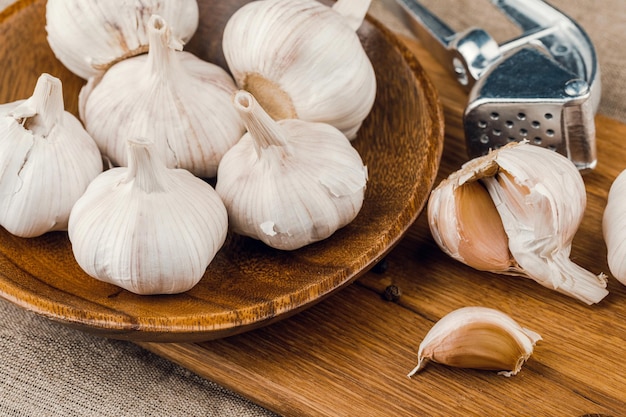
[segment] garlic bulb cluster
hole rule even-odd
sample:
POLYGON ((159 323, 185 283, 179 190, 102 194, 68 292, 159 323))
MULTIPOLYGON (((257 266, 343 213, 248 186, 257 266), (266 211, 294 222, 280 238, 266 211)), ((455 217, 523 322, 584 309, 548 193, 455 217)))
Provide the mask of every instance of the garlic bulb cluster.
POLYGON ((109 69, 100 77, 93 77, 80 92, 80 115, 87 130, 96 141, 102 153, 116 166, 126 166, 126 137, 148 137, 154 140, 159 153, 165 156, 168 167, 183 168, 200 177, 214 177, 223 154, 243 135, 244 127, 231 102, 231 96, 237 90, 234 82, 228 73, 218 66, 200 59, 188 52, 180 50, 183 46, 172 34, 170 26, 161 16, 153 15, 150 19, 147 28, 150 48, 149 53, 120 61, 109 69))
POLYGON ((64 110, 64 105, 61 80, 44 73, 38 78, 32 97, 0 106, 0 225, 12 234, 22 237, 37 237, 47 232, 66 229, 71 208, 90 183, 103 169, 101 156, 95 143, 78 120, 70 113, 64 110))
POLYGON ((49 44, 58 59, 72 72, 85 79, 97 75, 114 63, 128 57, 146 52, 148 48, 148 31, 146 26, 150 17, 155 14, 160 15, 172 25, 175 37, 187 42, 195 32, 199 23, 198 0, 48 0, 46 4, 46 28, 49 44))
POLYGON ((147 140, 138 139, 129 141, 129 166, 108 169, 94 179, 84 194, 75 204, 70 215, 68 232, 75 258, 83 270, 96 279, 111 283, 138 294, 170 294, 184 292, 199 282, 209 264, 223 244, 227 233, 227 214, 224 205, 215 191, 210 185, 185 170, 167 168, 155 150, 154 144, 147 140))
POLYGON ((235 12, 227 23, 223 37, 223 50, 229 68, 239 87, 252 93, 274 119, 297 119, 331 124, 343 132, 349 139, 353 139, 373 105, 376 93, 376 81, 373 67, 356 33, 356 29, 361 25, 371 0, 339 0, 331 8, 313 0, 263 0, 248 3, 235 12))
POLYGON ((233 98, 234 105, 241 114, 249 131, 224 156, 218 170, 216 189, 228 209, 230 226, 234 232, 258 239, 274 248, 292 250, 328 237, 354 219, 362 207, 367 178, 367 170, 358 153, 346 137, 337 129, 329 125, 293 119, 274 121, 249 92, 239 91, 233 98))
POLYGON ((573 263, 569 258, 573 238, 582 220, 586 204, 586 193, 582 177, 572 162, 558 153, 523 142, 507 145, 484 156, 470 161, 443 181, 432 191, 428 205, 428 220, 433 237, 442 250, 455 259, 476 269, 531 278, 544 286, 591 304, 599 302, 608 294, 605 274, 596 275, 573 263))
POLYGON ((609 269, 612 275, 622 284, 626 285, 626 239, 624 236, 624 230, 626 230, 626 204, 623 202, 626 195, 626 169, 616 177, 611 186, 608 195, 607 203, 603 215, 602 223, 603 235, 607 249, 607 260, 609 269))
POLYGON ((541 340, 541 336, 535 332, 521 326, 508 315, 496 309, 476 306, 459 308, 447 314, 430 329, 418 348, 418 365, 408 374, 409 378, 424 368, 427 363, 431 361, 454 367, 499 371, 498 375, 511 376, 517 374, 532 354, 536 343, 541 340))

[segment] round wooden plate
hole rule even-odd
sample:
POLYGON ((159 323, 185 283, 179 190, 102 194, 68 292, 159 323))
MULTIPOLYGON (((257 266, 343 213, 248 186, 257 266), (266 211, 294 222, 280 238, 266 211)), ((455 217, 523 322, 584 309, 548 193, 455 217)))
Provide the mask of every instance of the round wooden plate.
MULTIPOLYGON (((435 180, 443 147, 443 116, 436 92, 419 64, 398 39, 369 16, 358 33, 377 73, 378 91, 375 106, 353 143, 369 168, 369 181, 364 205, 356 220, 326 240, 292 252, 273 250, 254 240, 231 235, 207 270, 199 284, 186 293, 167 296, 139 296, 87 276, 74 261, 67 233, 58 232, 31 239, 17 238, 0 228, 0 296, 32 312, 77 328, 113 338, 141 341, 200 341, 224 337, 257 328, 287 317, 310 306, 350 283, 379 261, 400 239, 422 210, 435 180)), ((47 43, 45 29, 45 0, 21 0, 0 14, 0 104, 30 96, 39 75, 46 71, 62 80, 67 109, 77 115, 77 95, 84 81, 73 75, 56 60, 47 43)), ((200 0, 201 20, 198 32, 185 48, 209 61, 225 66, 220 47, 221 32, 228 17, 247 0, 200 0)))

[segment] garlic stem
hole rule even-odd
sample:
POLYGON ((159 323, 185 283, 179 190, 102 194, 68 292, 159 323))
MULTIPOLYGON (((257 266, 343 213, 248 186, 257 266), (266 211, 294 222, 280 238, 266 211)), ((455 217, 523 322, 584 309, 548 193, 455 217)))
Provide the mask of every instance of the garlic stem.
POLYGON ((366 15, 371 3, 371 0, 337 0, 335 4, 332 7, 335 11, 344 16, 348 25, 355 31, 360 27, 366 15))
POLYGON ((170 26, 165 22, 163 18, 157 15, 152 15, 149 21, 148 28, 149 49, 148 56, 148 66, 153 74, 160 76, 165 76, 174 68, 178 68, 177 61, 174 57, 173 51, 178 51, 182 49, 182 43, 173 38, 170 26))
POLYGON ((20 121, 24 128, 29 130, 34 134, 44 138, 48 136, 50 132, 63 116, 64 110, 64 105, 61 81, 53 76, 44 73, 38 79, 32 96, 14 109, 9 115, 20 121))
POLYGON ((246 91, 241 90, 235 93, 233 100, 234 106, 241 116, 245 126, 254 140, 254 146, 258 157, 261 158, 264 150, 271 147, 280 148, 284 156, 287 152, 287 136, 285 132, 277 122, 273 120, 257 101, 253 95, 246 91))
POLYGON ((128 170, 125 182, 133 182, 134 186, 146 193, 151 193, 164 192, 167 190, 166 183, 166 164, 158 157, 158 153, 154 149, 154 143, 148 139, 142 138, 135 138, 128 140, 128 170))

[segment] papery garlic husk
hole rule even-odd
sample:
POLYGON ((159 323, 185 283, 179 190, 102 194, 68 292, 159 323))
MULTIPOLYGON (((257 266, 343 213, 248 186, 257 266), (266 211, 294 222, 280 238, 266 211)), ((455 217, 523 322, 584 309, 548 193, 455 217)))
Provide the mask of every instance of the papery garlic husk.
POLYGON ((236 233, 255 238, 274 248, 286 250, 292 250, 325 239, 354 219, 362 208, 367 179, 367 171, 360 156, 345 136, 338 130, 330 125, 291 119, 275 122, 263 109, 250 93, 241 90, 233 97, 234 104, 245 120, 248 131, 234 147, 224 156, 218 170, 216 190, 223 200, 228 210, 230 227, 236 233))
POLYGON ((528 277, 547 287, 590 304, 597 303, 608 294, 606 276, 601 273, 597 275, 573 263, 569 258, 573 238, 582 220, 586 204, 586 193, 582 177, 571 161, 556 152, 524 142, 515 142, 469 162, 438 185, 431 194, 428 205, 429 226, 435 240, 442 250, 453 258, 479 270, 528 277))
POLYGON ((38 79, 33 94, 30 98, 0 105, 0 225, 12 234, 22 237, 36 237, 48 232, 66 229, 71 208, 90 183, 103 169, 102 158, 95 143, 75 116, 64 110, 62 84, 59 79, 44 73, 38 79))
POLYGON ((626 169, 615 178, 610 188, 608 195, 607 202, 603 215, 602 223, 603 235, 607 249, 607 260, 609 269, 612 275, 622 284, 626 285, 626 205, 625 201, 626 197, 626 169))
POLYGON ((214 189, 207 183, 185 170, 167 168, 156 152, 153 143, 144 139, 129 140, 129 166, 109 169, 96 177, 71 211, 68 232, 76 261, 85 272, 96 279, 116 285, 134 293, 143 295, 180 293, 189 290, 200 281, 207 268, 225 241, 228 226, 226 209, 214 189))
POLYGON ((169 167, 187 169, 195 175, 203 178, 214 177, 221 157, 243 135, 244 127, 237 113, 232 107, 231 98, 236 89, 233 79, 219 66, 202 60, 188 52, 178 50, 182 45, 171 36, 169 25, 161 17, 154 15, 148 26, 150 41, 150 50, 148 54, 127 59, 114 65, 100 78, 92 78, 81 91, 79 99, 80 115, 88 132, 94 137, 102 153, 116 166, 127 166, 126 137, 149 137, 154 140, 159 153, 163 155, 169 167))
POLYGON ((155 14, 160 15, 172 25, 174 36, 184 42, 188 41, 196 31, 199 23, 199 12, 197 0, 48 0, 46 4, 46 27, 48 43, 56 56, 70 71, 85 79, 100 74, 113 64, 123 59, 143 53, 148 50, 148 32, 147 25, 151 16, 155 14))
POLYGON ((454 367, 499 371, 498 375, 511 376, 517 374, 532 354, 536 343, 542 339, 538 333, 521 326, 508 315, 496 309, 476 306, 470 306, 457 309, 449 313, 439 320, 429 331, 421 343, 418 350, 418 365, 408 374, 409 378, 424 368, 427 363, 431 361, 454 367))
POLYGON ((354 139, 358 130, 372 108, 376 93, 376 80, 373 67, 356 33, 364 18, 371 0, 339 0, 331 8, 314 0, 262 0, 248 3, 235 12, 227 23, 223 38, 223 51, 230 70, 240 88, 251 92, 274 119, 299 119, 330 124, 341 130, 350 139, 354 139))

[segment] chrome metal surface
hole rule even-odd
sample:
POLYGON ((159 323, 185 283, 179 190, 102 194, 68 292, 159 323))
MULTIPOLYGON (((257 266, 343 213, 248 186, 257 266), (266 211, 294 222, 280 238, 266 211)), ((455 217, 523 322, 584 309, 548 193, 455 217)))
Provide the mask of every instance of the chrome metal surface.
POLYGON ((594 118, 600 99, 600 74, 594 46, 585 32, 574 20, 542 0, 491 0, 495 7, 524 33, 499 45, 485 29, 471 28, 458 33, 454 31, 417 0, 397 0, 407 16, 407 22, 414 32, 439 61, 450 69, 469 93, 464 119, 468 155, 474 158, 509 142, 522 140, 560 152, 574 162, 580 170, 593 169, 597 163, 594 118))

